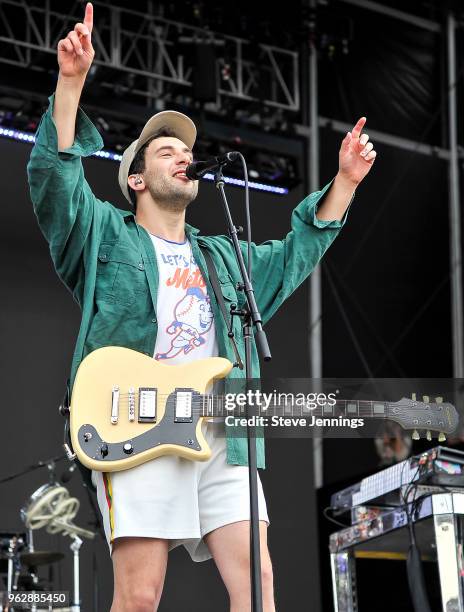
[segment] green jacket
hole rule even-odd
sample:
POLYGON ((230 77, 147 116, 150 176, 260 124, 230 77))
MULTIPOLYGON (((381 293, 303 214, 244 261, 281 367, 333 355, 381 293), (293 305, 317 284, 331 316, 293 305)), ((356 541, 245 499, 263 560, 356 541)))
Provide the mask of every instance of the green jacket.
MULTIPOLYGON (((81 156, 88 156, 104 147, 101 136, 82 110, 78 112, 75 142, 70 148, 58 153, 56 128, 52 116, 54 99, 52 95, 49 107, 41 120, 27 169, 32 203, 41 229, 46 238, 57 274, 70 291, 82 310, 82 318, 73 358, 70 377, 72 386, 78 366, 86 355, 98 348, 110 345, 124 346, 153 357, 157 330, 156 310, 158 279, 156 258, 151 240, 146 230, 137 224, 133 213, 118 209, 110 203, 96 198, 84 177, 81 156)), ((272 240, 252 247, 252 265, 256 300, 264 325, 297 287, 306 279, 337 235, 344 222, 318 220, 315 215, 318 204, 331 183, 322 190, 309 195, 293 211, 291 222, 292 229, 283 240, 272 240)), ((200 245, 209 249, 215 264, 225 301, 243 305, 244 294, 236 291, 236 283, 241 279, 229 236, 200 236, 198 230, 186 224, 185 230, 192 247, 192 251, 206 282, 213 309, 220 355, 235 361, 227 329, 214 297, 200 245)), ((235 436, 227 436, 227 463, 247 465, 247 439, 235 436)), ((240 319, 233 317, 234 330, 239 350, 244 360, 244 345, 240 319)), ((264 439, 257 437, 257 467, 265 468, 264 439)), ((256 348, 253 342, 253 378, 259 378, 259 366, 256 348)), ((243 377, 245 372, 234 367, 230 376, 243 377)), ((246 262, 247 249, 244 241, 241 245, 246 262)))

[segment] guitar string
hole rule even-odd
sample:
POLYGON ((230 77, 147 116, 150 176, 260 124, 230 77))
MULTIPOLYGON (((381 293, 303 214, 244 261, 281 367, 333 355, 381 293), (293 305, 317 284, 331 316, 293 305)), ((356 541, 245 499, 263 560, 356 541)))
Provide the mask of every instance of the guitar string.
MULTIPOLYGON (((356 404, 358 409, 372 412, 374 408, 372 404, 382 404, 382 408, 386 410, 390 407, 391 402, 385 402, 365 400, 337 400, 336 404, 329 407, 338 409, 343 407, 347 408, 347 404, 356 404), (360 405, 362 401, 363 404, 370 404, 372 406, 360 405)), ((225 407, 224 395, 200 395, 200 397, 196 396, 192 397, 192 405, 197 405, 201 404, 206 407, 212 403, 216 407, 225 407)), ((266 409, 277 407, 285 407, 289 406, 299 408, 306 408, 297 400, 294 402, 271 402, 266 409)), ((130 398, 130 394, 120 394, 118 399, 128 405, 130 398)), ((157 399, 166 399, 173 395, 174 392, 169 394, 157 394, 157 399)), ((324 409, 327 406, 319 406, 306 409, 311 411, 324 409)), ((133 395, 134 401, 140 399, 140 394, 136 392, 133 395)), ((408 408, 398 408, 402 412, 408 408)), ((111 398, 108 398, 109 403, 111 404, 111 398)), ((401 414, 399 412, 395 414, 401 414)), ((256 404, 251 405, 256 406, 256 404)))
MULTIPOLYGON (((385 411, 390 413, 392 406, 398 411, 393 413, 393 416, 404 416, 405 412, 409 411, 413 408, 421 410, 426 406, 435 409, 440 408, 440 410, 446 406, 442 403, 428 403, 411 400, 412 406, 407 406, 403 407, 393 406, 396 402, 392 402, 375 400, 353 400, 337 399, 335 404, 330 408, 343 409, 348 409, 347 404, 355 404, 357 407, 357 413, 349 416, 377 416, 381 419, 386 413, 381 413, 373 414, 374 404, 380 404, 385 411)), ((192 405, 198 404, 202 404, 204 409, 208 409, 208 404, 212 401, 215 408, 221 407, 225 408, 224 395, 201 394, 192 398, 192 405), (223 405, 218 407, 218 401, 223 405)), ((293 402, 271 402, 271 406, 268 406, 267 411, 270 408, 291 406, 301 410, 306 407, 297 401, 293 402)), ((176 392, 172 392, 168 394, 157 393, 157 399, 167 399, 176 392)), ((129 403, 130 393, 124 393, 119 395, 119 399, 129 403)), ((314 408, 306 408, 311 412, 323 410, 324 406, 318 406, 314 408)), ((132 396, 135 402, 140 399, 140 393, 135 391, 132 396)), ((108 401, 111 402, 111 397, 108 401)))
MULTIPOLYGON (((275 410, 281 411, 287 408, 293 408, 293 412, 282 413, 282 416, 308 416, 315 415, 327 418, 341 416, 347 418, 368 417, 382 419, 394 416, 399 417, 409 416, 402 411, 392 414, 386 410, 384 413, 374 413, 371 408, 359 406, 357 413, 347 413, 339 415, 323 410, 324 407, 308 408, 303 406, 288 404, 276 404, 266 407, 253 407, 259 409, 260 415, 264 414, 273 415, 275 410)), ((210 402, 204 402, 201 400, 193 400, 190 409, 193 414, 198 414, 206 416, 212 416, 219 411, 222 415, 239 413, 246 408, 243 406, 237 406, 233 408, 226 408, 222 401, 220 404, 214 403, 212 407, 210 402)), ((428 427, 434 427, 434 423, 416 423, 415 426, 419 428, 428 427)), ((119 412, 129 408, 129 402, 119 405, 119 412)), ((343 410, 343 406, 333 406, 338 410, 343 410)), ((164 413, 167 411, 165 407, 164 413)))
MULTIPOLYGON (((341 398, 336 400, 336 404, 343 403, 356 403, 389 405, 396 404, 397 402, 385 400, 367 400, 345 399, 341 398)), ((408 399, 412 406, 408 406, 404 408, 396 407, 399 409, 404 409, 413 407, 434 406, 444 406, 446 402, 430 402, 408 399)), ((202 398, 206 397, 207 398, 224 398, 228 394, 203 394, 195 392, 194 399, 199 396, 202 398)), ((176 393, 176 390, 169 393, 157 393, 157 398, 166 398, 176 393)), ((127 398, 132 394, 126 393, 120 393, 119 398, 127 398)), ((140 394, 138 391, 134 391, 133 396, 137 398, 140 394)), ((289 395, 290 393, 282 392, 276 395, 289 395)), ((183 389, 179 389, 179 392, 184 392, 183 389)), ((304 394, 300 392, 294 395, 304 394)), ((267 392, 262 394, 268 396, 267 392)), ((150 388, 148 391, 155 390, 150 388)), ((247 392, 239 392, 243 394, 247 392)), ((189 391, 184 391, 188 393, 189 391)))
MULTIPOLYGON (((288 407, 294 411, 280 414, 285 417, 298 416, 302 417, 315 415, 319 417, 336 418, 340 416, 347 418, 368 417, 372 418, 383 419, 394 416, 398 417, 405 416, 405 412, 411 409, 411 406, 402 408, 398 407, 395 413, 390 413, 391 405, 396 402, 373 400, 353 400, 337 399, 336 404, 331 406, 332 409, 345 410, 345 414, 337 415, 329 411, 323 406, 308 408, 301 404, 288 402, 273 402, 267 408, 254 405, 259 411, 259 416, 275 415, 274 410, 284 411, 288 407), (356 413, 346 413, 347 404, 355 404, 357 408, 356 413), (381 404, 384 412, 374 413, 374 404, 381 404)), ((218 409, 222 414, 239 414, 244 407, 236 406, 230 409, 225 407, 224 395, 206 394, 200 394, 193 397, 190 409, 192 415, 209 416, 217 416, 218 409)), ((425 406, 433 407, 434 403, 426 403, 411 399, 412 407, 420 410, 425 406)), ((118 396, 124 403, 120 410, 128 409, 130 393, 123 393, 118 396)), ((433 428, 438 425, 445 426, 438 423, 415 423, 416 428, 433 428)), ((157 393, 157 400, 168 398, 173 395, 175 391, 168 394, 157 393)), ((135 391, 132 395, 135 403, 140 397, 140 393, 135 391)), ((443 409, 443 403, 434 405, 443 409)))
MULTIPOLYGON (((349 403, 380 404, 383 406, 395 404, 395 402, 384 400, 360 400, 336 399, 336 405, 340 403, 349 403)), ((397 408, 402 410, 411 408, 412 407, 435 406, 444 406, 446 403, 428 402, 424 402, 413 400, 407 400, 411 402, 412 406, 408 406, 403 408, 397 406, 397 408)), ((206 398, 222 399, 227 396, 223 394, 198 394, 193 396, 193 400, 196 400, 199 395, 201 399, 206 398)), ((157 398, 167 398, 175 394, 176 390, 169 393, 157 393, 157 398)), ((129 398, 131 394, 127 393, 120 393, 118 398, 123 399, 129 398)), ((139 397, 140 395, 139 391, 134 391, 133 397, 139 397)), ((289 395, 283 392, 282 391, 281 395, 289 395)), ((183 392, 182 388, 179 392, 183 392)), ((278 402, 270 402, 274 404, 278 402)), ((264 392, 263 395, 267 395, 264 392)))

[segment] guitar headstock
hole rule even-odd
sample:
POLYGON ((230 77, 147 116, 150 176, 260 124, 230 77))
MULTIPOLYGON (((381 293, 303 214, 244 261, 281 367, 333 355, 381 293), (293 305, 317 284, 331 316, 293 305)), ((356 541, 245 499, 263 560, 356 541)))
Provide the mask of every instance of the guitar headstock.
POLYGON ((449 434, 455 431, 458 425, 459 417, 455 407, 451 404, 443 401, 443 397, 436 397, 434 402, 430 402, 429 396, 423 396, 422 401, 418 401, 414 393, 411 399, 407 398, 403 398, 397 402, 390 402, 388 405, 387 417, 401 425, 405 430, 413 430, 412 438, 417 440, 420 439, 419 430, 425 430, 427 440, 432 440, 432 432, 438 433, 438 441, 442 442, 446 440, 445 434, 449 434))

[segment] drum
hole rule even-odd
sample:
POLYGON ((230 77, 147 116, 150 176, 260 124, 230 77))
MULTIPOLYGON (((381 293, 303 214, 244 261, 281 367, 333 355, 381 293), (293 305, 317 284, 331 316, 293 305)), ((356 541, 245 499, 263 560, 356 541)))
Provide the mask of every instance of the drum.
POLYGON ((32 494, 20 511, 21 517, 26 526, 30 529, 35 530, 43 527, 47 527, 47 532, 52 533, 56 533, 60 530, 53 522, 64 517, 68 520, 72 520, 77 513, 80 505, 79 500, 70 496, 68 490, 64 487, 56 483, 43 485, 32 494))

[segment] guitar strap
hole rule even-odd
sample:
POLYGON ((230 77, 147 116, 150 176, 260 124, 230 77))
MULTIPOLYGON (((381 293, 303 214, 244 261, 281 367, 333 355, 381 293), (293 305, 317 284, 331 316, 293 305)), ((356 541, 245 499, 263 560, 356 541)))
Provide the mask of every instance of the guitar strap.
POLYGON ((221 290, 215 265, 209 252, 206 248, 200 247, 201 250, 204 256, 208 271, 211 284, 218 304, 228 331, 228 337, 230 338, 233 348, 236 360, 234 367, 238 367, 242 370, 244 368, 237 346, 232 328, 232 315, 229 321, 223 295, 221 290))

